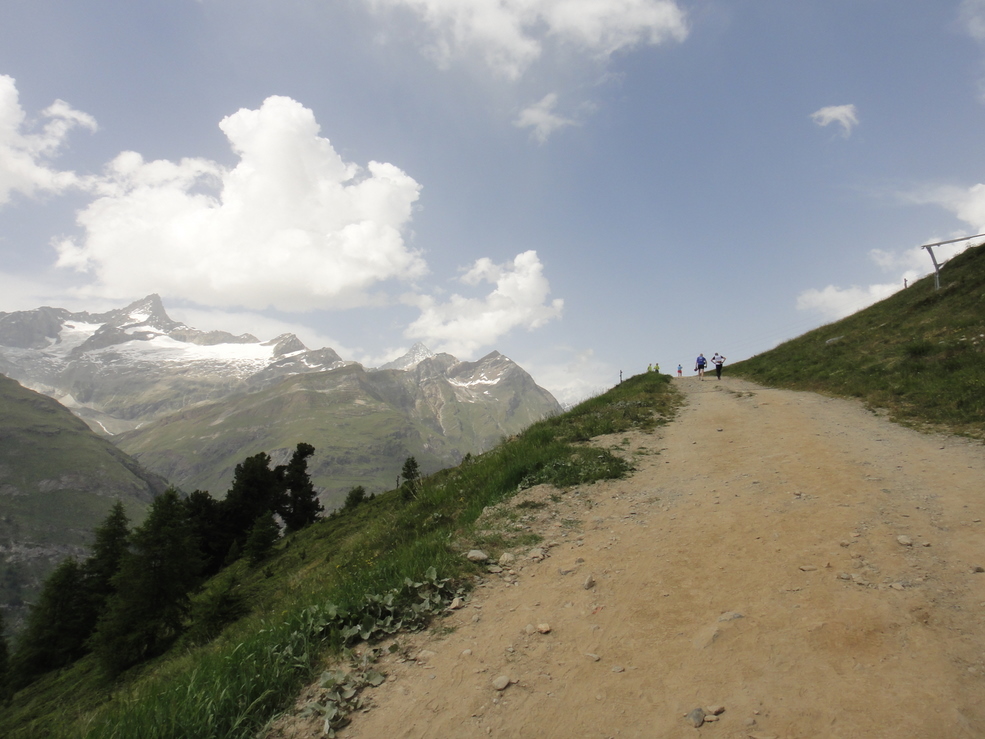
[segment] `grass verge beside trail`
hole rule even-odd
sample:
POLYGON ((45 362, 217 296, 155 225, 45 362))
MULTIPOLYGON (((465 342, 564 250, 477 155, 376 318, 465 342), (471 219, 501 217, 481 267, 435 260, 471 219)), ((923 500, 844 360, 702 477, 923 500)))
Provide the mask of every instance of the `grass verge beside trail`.
POLYGON ((115 686, 100 685, 89 659, 31 686, 31 696, 17 695, 5 719, 0 719, 0 734, 11 737, 85 737, 89 739, 176 739, 180 737, 238 738, 254 736, 275 714, 291 705, 304 684, 310 682, 328 654, 355 640, 382 635, 397 627, 420 628, 431 611, 439 611, 456 588, 478 570, 457 549, 483 510, 524 488, 546 482, 562 488, 625 475, 630 465, 609 452, 581 443, 595 436, 637 428, 650 429, 672 417, 679 401, 666 374, 639 375, 561 415, 541 421, 490 451, 422 480, 409 500, 399 491, 388 492, 349 511, 340 512, 282 541, 271 558, 252 570, 241 561, 209 583, 196 598, 202 613, 227 607, 249 612, 209 642, 197 645, 191 635, 213 634, 197 628, 161 659, 131 671, 115 686), (58 690, 65 683, 75 686, 71 695, 58 690))
POLYGON ((915 426, 929 426, 985 439, 985 247, 974 247, 951 259, 942 270, 940 290, 935 290, 931 275, 886 299, 837 322, 825 325, 757 356, 730 366, 727 372, 770 386, 806 390, 862 399, 869 407, 886 409, 893 420, 915 426))

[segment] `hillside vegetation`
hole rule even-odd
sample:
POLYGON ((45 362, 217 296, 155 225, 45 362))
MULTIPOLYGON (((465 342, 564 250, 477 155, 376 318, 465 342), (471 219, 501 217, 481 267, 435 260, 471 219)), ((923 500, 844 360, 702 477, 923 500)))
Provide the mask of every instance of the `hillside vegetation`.
POLYGON ((80 554, 91 541, 91 533, 117 500, 123 501, 131 518, 140 520, 153 497, 167 486, 163 478, 148 472, 108 441, 94 434, 87 425, 54 400, 26 388, 4 375, 0 375, 0 549, 5 555, 0 561, 0 601, 7 625, 15 632, 20 626, 28 603, 36 598, 41 580, 66 556, 80 554))
POLYGON ((938 427, 985 439, 985 245, 969 249, 947 262, 941 273, 941 288, 936 291, 932 274, 880 302, 839 321, 821 327, 752 358, 730 366, 727 372, 770 386, 806 390, 858 398, 874 409, 885 409, 893 420, 911 425, 938 427))
POLYGON ((274 715, 295 701, 299 688, 311 679, 330 651, 405 628, 416 629, 470 583, 475 566, 463 557, 465 547, 482 546, 494 557, 503 547, 537 541, 524 531, 482 540, 471 527, 485 508, 527 487, 547 482, 561 488, 622 476, 631 468, 621 457, 583 443, 596 436, 636 428, 649 429, 671 417, 678 401, 667 376, 651 373, 633 378, 564 414, 541 421, 482 455, 468 458, 460 465, 363 501, 353 496, 352 505, 280 541, 262 562, 241 558, 203 586, 195 596, 184 634, 170 651, 109 681, 91 655, 60 671, 50 673, 15 695, 0 720, 0 735, 8 737, 250 737, 274 715))

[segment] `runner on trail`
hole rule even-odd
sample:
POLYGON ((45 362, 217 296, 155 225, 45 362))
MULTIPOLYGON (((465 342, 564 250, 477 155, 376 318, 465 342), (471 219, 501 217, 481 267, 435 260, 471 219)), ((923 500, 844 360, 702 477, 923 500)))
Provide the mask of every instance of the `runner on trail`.
POLYGON ((722 371, 722 367, 726 359, 725 357, 716 352, 712 358, 712 362, 715 366, 717 378, 719 380, 721 379, 722 371))
POLYGON ((699 378, 703 380, 704 372, 707 362, 706 358, 704 357, 703 353, 699 353, 699 354, 696 360, 696 365, 695 369, 698 374, 699 378))
POLYGON ((677 375, 678 377, 682 377, 682 366, 683 365, 679 364, 677 370, 677 375))

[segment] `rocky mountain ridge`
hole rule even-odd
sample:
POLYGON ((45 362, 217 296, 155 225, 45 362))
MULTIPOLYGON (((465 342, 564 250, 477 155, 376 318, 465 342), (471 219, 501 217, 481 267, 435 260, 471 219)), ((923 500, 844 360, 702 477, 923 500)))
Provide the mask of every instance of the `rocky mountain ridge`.
POLYGON ((235 465, 254 453, 287 454, 301 440, 316 446, 312 475, 329 506, 354 484, 380 490, 392 485, 406 456, 416 456, 425 472, 456 463, 465 455, 479 453, 544 416, 561 410, 557 401, 512 360, 495 351, 474 362, 463 362, 448 354, 435 354, 419 343, 403 356, 376 369, 343 360, 332 348, 310 349, 291 333, 266 341, 219 331, 203 332, 171 319, 156 294, 120 309, 96 314, 48 307, 0 315, 0 371, 33 389, 53 397, 148 467, 186 490, 205 489, 220 497, 230 482, 235 465))
POLYGON ((358 484, 375 493, 393 487, 406 457, 414 456, 425 473, 456 464, 467 454, 478 454, 559 408, 556 400, 515 363, 496 351, 475 362, 460 362, 448 354, 432 355, 409 370, 368 370, 355 363, 331 370, 293 375, 254 392, 237 394, 216 402, 200 404, 113 438, 123 450, 185 490, 202 489, 218 494, 228 488, 236 464, 249 455, 265 450, 280 464, 299 441, 307 441, 317 448, 308 468, 326 506, 339 504, 347 491, 358 484))
POLYGON ((262 386, 290 374, 326 370, 347 364, 331 349, 310 350, 292 333, 263 342, 248 333, 237 336, 221 331, 201 331, 169 318, 158 295, 151 295, 124 308, 97 314, 47 307, 34 310, 0 314, 0 371, 27 387, 50 396, 72 410, 98 432, 110 435, 133 429, 146 422, 193 405, 262 386))

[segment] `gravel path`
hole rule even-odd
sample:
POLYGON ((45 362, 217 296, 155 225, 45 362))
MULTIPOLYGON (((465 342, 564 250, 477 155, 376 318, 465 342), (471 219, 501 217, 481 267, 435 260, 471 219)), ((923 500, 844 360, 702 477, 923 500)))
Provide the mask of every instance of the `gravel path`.
MULTIPOLYGON (((596 441, 633 456, 638 469, 630 478, 573 489, 552 503, 549 487, 527 491, 517 499, 549 504, 516 509, 545 539, 542 560, 522 549, 434 631, 399 641, 404 650, 380 663, 389 681, 366 695, 375 706, 338 734, 342 737, 779 737, 985 737, 985 571, 985 489, 985 448, 980 443, 904 430, 848 402, 811 394, 767 389, 729 377, 718 383, 713 378, 674 380, 688 399, 677 420, 655 433, 622 435, 596 441)), ((313 737, 310 723, 285 726, 280 736, 313 737)))

